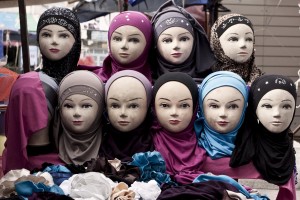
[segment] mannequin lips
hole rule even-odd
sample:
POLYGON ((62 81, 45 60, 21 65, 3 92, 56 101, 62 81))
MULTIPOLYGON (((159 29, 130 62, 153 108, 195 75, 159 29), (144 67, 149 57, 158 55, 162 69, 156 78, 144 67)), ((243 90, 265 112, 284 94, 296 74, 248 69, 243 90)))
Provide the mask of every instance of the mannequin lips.
POLYGON ((246 52, 239 52, 238 55, 245 56, 249 54, 246 52))
POLYGON ((283 123, 279 121, 274 121, 270 123, 275 126, 279 126, 283 123))
POLYGON ((226 126, 230 123, 229 122, 223 121, 219 121, 216 123, 220 126, 226 126))
POLYGON ((126 126, 131 122, 125 121, 118 121, 118 124, 121 126, 126 126))
POLYGON ((178 120, 169 120, 169 123, 173 125, 176 125, 180 123, 182 121, 178 120))
POLYGON ((57 49, 51 48, 53 49, 48 49, 51 50, 49 51, 53 53, 57 53, 61 50, 57 49))
POLYGON ((172 57, 178 58, 183 54, 181 53, 172 53, 172 55, 171 53, 172 57))
POLYGON ((130 54, 124 53, 119 53, 119 56, 123 58, 127 58, 129 55, 130 54))
POLYGON ((78 126, 82 124, 84 122, 82 121, 73 121, 73 125, 78 126))

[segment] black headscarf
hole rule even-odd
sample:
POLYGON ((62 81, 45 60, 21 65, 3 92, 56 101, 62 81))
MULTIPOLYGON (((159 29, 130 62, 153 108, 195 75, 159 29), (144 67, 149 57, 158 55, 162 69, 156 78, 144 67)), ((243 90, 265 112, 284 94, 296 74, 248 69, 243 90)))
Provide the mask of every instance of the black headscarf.
POLYGON ((158 9, 153 17, 151 22, 154 30, 154 41, 156 50, 155 51, 156 54, 154 59, 158 62, 151 66, 158 66, 152 69, 153 73, 153 79, 155 80, 161 75, 167 72, 183 72, 188 74, 195 79, 195 81, 199 83, 212 71, 211 66, 215 63, 215 59, 208 40, 205 31, 201 25, 197 22, 195 18, 184 9, 176 5, 175 5, 173 1, 167 1, 158 9), (158 37, 162 32, 168 28, 178 26, 183 27, 183 24, 188 24, 190 28, 184 27, 192 34, 194 38, 194 43, 192 51, 188 59, 182 63, 177 65, 172 64, 165 60, 159 53, 156 47, 158 37), (170 19, 175 19, 174 23, 178 20, 183 21, 186 23, 176 23, 169 24, 170 19))
POLYGON ((69 72, 74 71, 77 66, 81 51, 81 44, 80 25, 79 20, 73 11, 67 8, 58 7, 54 7, 47 10, 40 16, 37 27, 37 41, 39 45, 39 34, 42 28, 48 25, 55 24, 63 27, 70 31, 75 39, 74 45, 70 51, 66 56, 59 60, 55 61, 49 59, 44 55, 42 53, 43 66, 42 71, 51 77, 56 79, 58 83, 62 80, 62 78, 68 74, 69 72))
POLYGON ((294 98, 296 103, 297 95, 295 85, 291 79, 285 76, 279 75, 263 75, 254 81, 251 87, 249 98, 248 116, 245 120, 245 125, 243 131, 239 132, 235 149, 232 155, 230 165, 234 167, 242 165, 252 161, 256 168, 261 174, 264 180, 274 184, 281 185, 285 184, 290 178, 292 176, 295 162, 295 157, 293 145, 293 136, 290 130, 290 124, 287 129, 280 133, 273 133, 267 130, 262 124, 257 121, 256 110, 261 98, 270 91, 276 89, 281 89, 290 93, 294 98))

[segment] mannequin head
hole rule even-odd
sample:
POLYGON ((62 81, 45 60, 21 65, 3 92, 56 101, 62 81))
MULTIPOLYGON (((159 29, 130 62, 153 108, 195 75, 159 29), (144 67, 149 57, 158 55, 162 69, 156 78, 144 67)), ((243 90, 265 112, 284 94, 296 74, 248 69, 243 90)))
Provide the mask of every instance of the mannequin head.
POLYGON ((254 35, 253 26, 250 20, 242 15, 232 13, 234 14, 229 14, 219 17, 212 27, 211 36, 211 47, 215 53, 218 60, 226 59, 222 57, 228 58, 238 63, 244 63, 250 59, 253 55, 254 51, 254 35))
POLYGON ((110 122, 113 127, 122 132, 128 132, 133 130, 139 127, 145 119, 149 107, 151 95, 151 84, 145 76, 138 72, 131 70, 123 70, 113 75, 108 81, 105 86, 105 91, 106 97, 105 97, 108 116, 110 122))
POLYGON ((62 26, 54 24, 53 24, 43 27, 39 33, 39 41, 40 49, 43 55, 47 57, 49 59, 55 61, 59 60, 66 56, 70 51, 74 44, 75 40, 74 36, 67 29, 62 26))
POLYGON ((88 71, 80 70, 71 73, 64 78, 61 83, 59 89, 59 99, 60 113, 62 121, 63 127, 69 131, 75 134, 84 134, 95 130, 100 124, 100 120, 102 113, 104 105, 104 87, 102 81, 93 73, 88 71))
POLYGON ((214 130, 220 133, 227 133, 233 131, 237 126, 239 122, 244 110, 245 100, 242 94, 238 90, 233 87, 228 86, 225 86, 214 89, 207 94, 203 102, 204 116, 206 120, 208 125, 214 130))
POLYGON ((110 53, 111 57, 118 63, 124 65, 135 63, 144 62, 147 58, 150 46, 151 45, 152 31, 150 20, 143 14, 139 12, 133 11, 127 11, 121 13, 114 18, 111 23, 108 32, 108 37, 110 53))
POLYGON ((194 115, 195 108, 197 107, 197 86, 191 77, 186 74, 178 72, 171 72, 163 75, 155 82, 154 89, 154 104, 156 116, 158 121, 163 128, 172 133, 177 133, 181 132, 187 128, 191 123, 192 119, 194 115))
POLYGON ((180 64, 187 60, 192 52, 194 40, 193 35, 187 30, 181 27, 172 27, 163 31, 160 35, 157 42, 157 46, 159 54, 167 61, 173 64, 180 64))
POLYGON ((205 78, 199 90, 200 111, 201 111, 206 123, 210 129, 222 134, 225 134, 236 131, 239 129, 243 121, 245 112, 247 105, 248 96, 248 92, 246 84, 241 77, 236 74, 232 72, 222 71, 212 73, 212 74, 205 78))
POLYGON ((180 64, 186 61, 190 56, 193 49, 194 39, 194 32, 193 28, 188 20, 181 13, 177 12, 171 12, 164 14, 160 17, 156 23, 154 28, 155 36, 155 40, 158 52, 161 57, 168 62, 172 64, 180 64))
POLYGON ((251 88, 251 95, 249 100, 256 114, 258 120, 269 132, 274 133, 280 133, 288 129, 290 126, 294 117, 297 95, 295 86, 293 82, 290 78, 284 76, 278 75, 264 75, 253 82, 254 84, 251 88))
POLYGON ((79 20, 73 11, 67 8, 59 7, 54 7, 47 10, 40 16, 37 27, 37 40, 42 56, 43 66, 42 71, 59 82, 65 76, 76 68, 80 56, 81 48, 81 42, 80 25, 79 20))
POLYGON ((231 59, 239 63, 243 63, 247 61, 250 57, 252 55, 254 42, 254 36, 252 28, 245 24, 235 24, 227 29, 219 38, 221 46, 223 50, 225 55, 227 56, 231 59))

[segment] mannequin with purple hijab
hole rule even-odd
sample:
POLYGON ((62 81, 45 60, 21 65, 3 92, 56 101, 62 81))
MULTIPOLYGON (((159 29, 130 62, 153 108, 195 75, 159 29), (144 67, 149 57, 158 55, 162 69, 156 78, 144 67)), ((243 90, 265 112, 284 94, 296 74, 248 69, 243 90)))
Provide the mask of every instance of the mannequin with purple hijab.
POLYGON ((195 120, 198 106, 198 92, 196 82, 187 74, 180 72, 169 72, 159 77, 156 81, 153 88, 153 96, 156 118, 151 128, 155 150, 159 151, 166 162, 166 171, 177 183, 184 184, 192 183, 195 178, 202 173, 202 166, 206 156, 205 150, 198 147, 197 140, 193 125, 195 120))
POLYGON ((122 12, 113 18, 109 27, 108 34, 108 43, 109 55, 104 59, 102 67, 90 66, 79 66, 80 69, 84 69, 92 71, 100 77, 104 83, 114 74, 119 71, 126 70, 133 70, 137 71, 141 73, 148 78, 149 81, 152 81, 150 65, 148 59, 148 55, 150 51, 152 43, 152 27, 150 21, 147 16, 140 12, 134 11, 126 11, 122 12))

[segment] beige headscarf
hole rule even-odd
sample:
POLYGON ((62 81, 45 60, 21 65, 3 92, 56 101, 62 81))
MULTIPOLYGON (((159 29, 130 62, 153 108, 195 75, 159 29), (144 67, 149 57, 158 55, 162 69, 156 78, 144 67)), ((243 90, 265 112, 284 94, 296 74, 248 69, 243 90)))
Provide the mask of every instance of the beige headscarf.
POLYGON ((101 118, 104 106, 104 85, 102 81, 93 73, 85 70, 79 70, 69 73, 61 82, 59 88, 59 94, 58 107, 56 111, 54 126, 54 140, 57 147, 59 151, 59 155, 62 160, 68 164, 77 164, 81 165, 85 162, 97 157, 102 140, 102 122, 101 118), (85 95, 91 98, 97 102, 98 106, 97 116, 95 120, 92 124, 89 130, 84 134, 75 134, 71 132, 65 127, 62 119, 61 118, 61 108, 65 99, 74 94, 80 94, 85 95))

